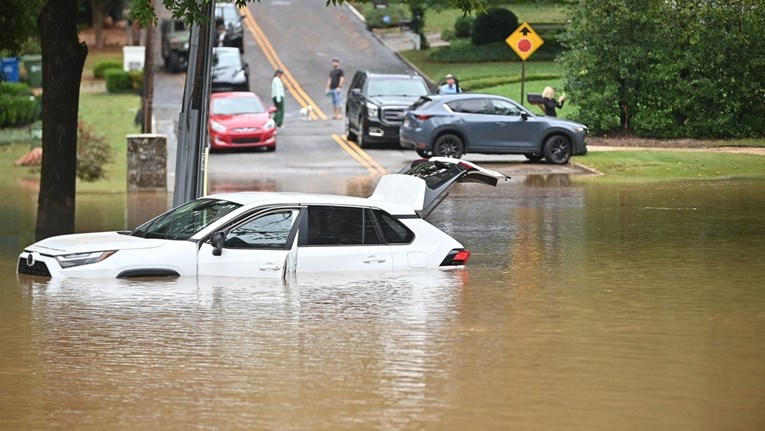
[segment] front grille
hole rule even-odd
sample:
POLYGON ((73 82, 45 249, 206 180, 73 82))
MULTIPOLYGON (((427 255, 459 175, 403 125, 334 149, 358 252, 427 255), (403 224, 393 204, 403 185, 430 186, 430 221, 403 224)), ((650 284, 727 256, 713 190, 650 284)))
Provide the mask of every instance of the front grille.
POLYGON ((261 142, 259 137, 249 137, 247 138, 236 138, 232 139, 232 143, 235 144, 252 144, 261 142))
POLYGON ((28 265, 25 259, 20 258, 18 264, 18 273, 21 274, 36 275, 34 276, 52 277, 48 269, 46 264, 43 262, 37 261, 31 266, 28 265))
POLYGON ((391 124, 395 124, 399 125, 403 123, 404 114, 405 108, 382 108, 382 117, 385 122, 391 124))

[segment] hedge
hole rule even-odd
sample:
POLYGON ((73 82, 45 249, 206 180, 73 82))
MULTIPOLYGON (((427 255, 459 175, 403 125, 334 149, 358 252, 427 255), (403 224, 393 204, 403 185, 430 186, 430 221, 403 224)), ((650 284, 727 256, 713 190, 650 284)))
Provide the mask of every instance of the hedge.
POLYGON ((101 61, 94 66, 93 70, 93 74, 94 78, 99 79, 104 79, 106 70, 113 69, 123 69, 123 64, 113 61, 101 61))

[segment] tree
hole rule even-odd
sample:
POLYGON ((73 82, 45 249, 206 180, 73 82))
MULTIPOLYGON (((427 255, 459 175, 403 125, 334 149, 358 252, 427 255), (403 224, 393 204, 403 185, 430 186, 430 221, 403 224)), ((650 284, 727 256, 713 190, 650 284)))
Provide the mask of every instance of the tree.
POLYGON ((586 124, 595 132, 605 132, 619 128, 644 136, 666 138, 716 138, 762 136, 765 132, 765 111, 763 83, 765 79, 765 42, 760 35, 765 25, 765 3, 761 0, 703 0, 680 2, 652 0, 582 0, 572 4, 570 26, 564 42, 570 49, 561 57, 566 73, 565 89, 581 108, 577 119, 586 124))
MULTIPOLYGON (((1 0, 0 5, 0 26, 5 34, 0 39, 0 48, 16 50, 35 32, 32 24, 36 19, 42 50, 43 72, 43 156, 35 236, 37 240, 56 235, 74 232, 78 109, 80 82, 85 59, 87 55, 87 46, 79 40, 77 18, 79 7, 79 0, 1 0)), ((210 18, 204 14, 205 6, 214 0, 162 0, 164 7, 171 11, 174 17, 184 19, 190 23, 200 23, 210 18)), ((151 0, 133 0, 131 6, 131 17, 142 24, 156 23, 157 15, 151 0)), ((450 0, 451 4, 467 12, 482 8, 483 0, 450 0)), ((345 0, 327 0, 326 5, 341 5, 345 0)), ((247 0, 234 0, 239 7, 247 4, 247 0)))

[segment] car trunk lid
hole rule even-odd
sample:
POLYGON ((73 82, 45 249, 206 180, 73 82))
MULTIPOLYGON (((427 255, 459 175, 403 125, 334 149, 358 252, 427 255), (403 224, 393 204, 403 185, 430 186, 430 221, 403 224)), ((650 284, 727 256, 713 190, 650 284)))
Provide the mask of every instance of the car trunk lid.
POLYGON ((382 177, 370 199, 374 200, 399 203, 412 207, 420 217, 425 218, 447 197, 450 189, 459 182, 473 182, 492 186, 496 186, 500 179, 508 179, 505 175, 498 172, 483 168, 470 162, 457 159, 441 157, 417 160, 397 173, 382 177))

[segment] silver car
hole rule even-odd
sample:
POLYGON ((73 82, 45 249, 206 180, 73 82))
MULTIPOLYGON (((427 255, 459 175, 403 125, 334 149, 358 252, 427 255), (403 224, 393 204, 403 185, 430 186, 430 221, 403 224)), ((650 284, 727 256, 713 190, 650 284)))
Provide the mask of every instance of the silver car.
POLYGON ((430 95, 421 97, 405 114, 404 121, 400 131, 400 144, 403 148, 415 149, 420 156, 426 157, 430 155, 458 158, 467 153, 500 154, 522 154, 532 161, 539 161, 544 157, 549 163, 566 164, 572 155, 583 155, 587 153, 585 140, 588 130, 584 125, 560 118, 535 115, 523 106, 508 98, 490 94, 467 93, 448 95, 430 95))

